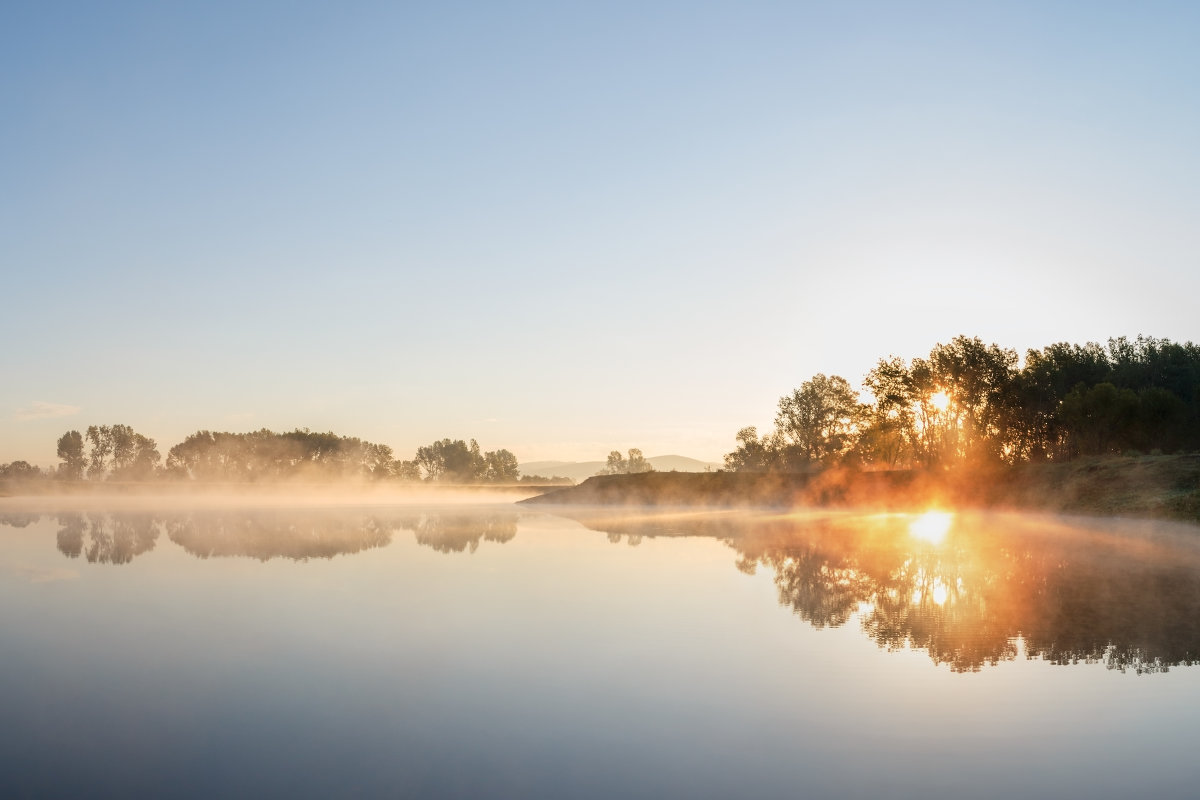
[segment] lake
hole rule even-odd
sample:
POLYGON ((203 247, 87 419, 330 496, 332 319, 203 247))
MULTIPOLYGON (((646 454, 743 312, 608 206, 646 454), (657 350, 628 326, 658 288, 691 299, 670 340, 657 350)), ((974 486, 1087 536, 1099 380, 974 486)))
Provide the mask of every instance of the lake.
POLYGON ((0 700, 0 795, 7 797, 849 797, 1192 797, 1200 776, 1193 736, 1200 719, 1200 595, 1200 528, 1177 523, 933 512, 926 515, 637 512, 598 509, 532 510, 506 502, 447 505, 288 505, 279 499, 255 506, 104 507, 100 500, 0 505, 0 700))

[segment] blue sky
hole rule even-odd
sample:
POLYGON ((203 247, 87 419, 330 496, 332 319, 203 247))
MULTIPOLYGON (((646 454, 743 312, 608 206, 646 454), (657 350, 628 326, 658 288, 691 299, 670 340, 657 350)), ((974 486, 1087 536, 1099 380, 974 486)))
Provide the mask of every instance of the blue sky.
POLYGON ((511 449, 524 460, 600 458, 613 447, 718 459, 743 424, 770 425, 777 399, 816 372, 839 373, 856 383, 881 355, 916 356, 962 332, 1018 349, 1140 333, 1195 340, 1200 254, 1200 14, 1190 4, 1014 3, 283 3, 7 3, 0 13, 0 256, 4 290, 0 330, 0 460, 54 461, 53 440, 64 430, 121 421, 169 446, 193 430, 313 427, 390 443, 403 455, 444 435, 511 449))

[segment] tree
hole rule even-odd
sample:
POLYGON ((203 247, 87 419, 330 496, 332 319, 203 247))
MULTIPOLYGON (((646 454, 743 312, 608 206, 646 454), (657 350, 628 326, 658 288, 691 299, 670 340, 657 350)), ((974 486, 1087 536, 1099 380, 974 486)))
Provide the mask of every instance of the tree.
POLYGON ((1018 369, 1016 351, 961 335, 909 363, 895 356, 882 360, 864 377, 864 386, 873 396, 873 403, 858 408, 845 380, 818 375, 780 402, 774 433, 760 439, 751 427, 738 432, 738 448, 726 457, 727 469, 794 469, 848 458, 892 467, 915 464, 952 466, 960 463, 1007 462, 1068 459, 1075 453, 1103 454, 1131 450, 1186 451, 1200 449, 1200 345, 1139 336, 1134 341, 1123 337, 1108 340, 1108 345, 1056 343, 1040 350, 1028 349, 1024 366, 1018 369))
POLYGON ((42 471, 37 467, 23 460, 19 460, 6 464, 0 464, 0 480, 18 481, 23 482, 37 480, 44 477, 42 471))
POLYGON ((627 451, 627 457, 617 450, 611 451, 607 458, 606 466, 596 475, 635 474, 653 471, 653 467, 643 455, 641 449, 632 448, 627 451))
POLYGON ((857 449, 861 459, 869 463, 880 463, 892 468, 912 461, 917 438, 915 408, 916 393, 912 373, 902 359, 893 356, 882 360, 864 377, 864 387, 874 396, 874 404, 865 410, 857 449))
POLYGON ((321 433, 302 428, 282 434, 263 429, 248 433, 198 431, 170 449, 166 464, 168 474, 184 479, 223 481, 251 481, 302 478, 355 480, 365 478, 378 480, 393 477, 395 460, 389 446, 327 432, 321 433))
POLYGON ((783 450, 781 454, 786 468, 794 469, 835 460, 847 452, 853 443, 858 422, 863 412, 849 383, 843 377, 818 374, 790 395, 781 398, 776 419, 776 431, 780 438, 783 450))
POLYGON ((515 482, 519 480, 520 474, 518 461, 515 455, 506 449, 502 449, 495 451, 490 451, 484 454, 485 468, 485 480, 495 483, 504 482, 515 482))
POLYGON ((427 480, 448 481, 465 483, 477 480, 486 473, 486 464, 476 440, 472 439, 469 445, 462 440, 444 439, 419 448, 414 459, 424 472, 427 480))
POLYGON ((392 475, 399 480, 408 481, 417 481, 421 479, 421 466, 414 460, 395 460, 392 466, 392 475))
POLYGON ((746 472, 763 472, 770 469, 772 462, 770 443, 766 437, 759 439, 756 427, 750 426, 740 429, 735 437, 738 445, 735 451, 724 456, 725 468, 731 471, 746 472))
POLYGON ((110 426, 89 426, 86 431, 87 440, 90 446, 87 473, 88 477, 93 480, 99 480, 106 477, 113 448, 111 430, 110 426))
POLYGON ((605 467, 597 474, 602 475, 625 474, 627 470, 627 461, 620 451, 614 450, 608 455, 605 467))
POLYGON ((936 344, 927 360, 916 359, 912 370, 921 403, 920 411, 931 423, 927 428, 935 435, 927 438, 926 458, 930 462, 950 463, 970 458, 997 459, 1001 456, 1004 440, 1005 400, 1016 372, 1017 355, 1015 351, 985 344, 977 337, 957 336, 948 344, 936 344))
POLYGON ((114 452, 112 478, 124 480, 146 480, 153 477, 161 459, 155 440, 135 432, 127 426, 114 426, 114 452))
POLYGON ((629 474, 639 474, 653 471, 653 468, 645 458, 641 450, 636 448, 632 448, 628 450, 628 458, 626 462, 626 472, 629 474))
POLYGON ((1133 433, 1139 409, 1139 398, 1131 389, 1119 389, 1111 383, 1104 382, 1087 389, 1082 383, 1069 393, 1060 406, 1060 416, 1071 437, 1077 452, 1095 455, 1118 453, 1123 449, 1133 446, 1133 433))
POLYGON ((1188 415, 1188 407, 1180 397, 1169 390, 1157 387, 1150 387, 1139 392, 1139 402, 1136 433, 1139 447, 1149 450, 1157 449, 1172 452, 1180 449, 1184 446, 1188 415))
POLYGON ((156 443, 153 439, 137 433, 131 427, 125 425, 89 426, 86 432, 86 438, 91 447, 87 460, 87 475, 90 480, 101 480, 109 477, 124 480, 144 480, 153 477, 161 459, 156 443))
POLYGON ((363 442, 361 449, 361 461, 362 469, 367 476, 377 480, 393 476, 393 467, 395 463, 392 448, 386 445, 363 442))
POLYGON ((84 445, 83 438, 79 431, 73 430, 65 433, 57 441, 57 455, 64 462, 58 466, 59 476, 67 480, 78 480, 82 479, 87 462, 84 453, 84 445))

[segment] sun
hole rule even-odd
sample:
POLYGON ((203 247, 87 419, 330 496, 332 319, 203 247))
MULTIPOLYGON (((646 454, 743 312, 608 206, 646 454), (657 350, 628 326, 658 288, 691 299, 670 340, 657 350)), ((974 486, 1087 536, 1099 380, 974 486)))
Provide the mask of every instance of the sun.
POLYGON ((948 512, 934 511, 929 511, 914 518, 909 524, 908 529, 911 536, 925 541, 932 544, 940 544, 945 538, 951 526, 953 519, 953 514, 948 512))
POLYGON ((950 403, 950 396, 944 391, 939 391, 930 396, 929 401, 939 412, 946 410, 950 403))

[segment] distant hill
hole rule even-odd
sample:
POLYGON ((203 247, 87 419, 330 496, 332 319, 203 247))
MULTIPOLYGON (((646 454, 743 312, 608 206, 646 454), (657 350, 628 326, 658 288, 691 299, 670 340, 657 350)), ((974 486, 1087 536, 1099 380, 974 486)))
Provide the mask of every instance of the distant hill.
MULTIPOLYGON (((519 464, 521 475, 539 475, 547 477, 562 476, 580 482, 604 469, 606 461, 569 462, 565 461, 539 461, 519 464)), ((706 462, 680 455, 663 455, 651 457, 647 459, 656 471, 665 472, 675 471, 682 472, 703 472, 707 470, 716 470, 724 466, 715 462, 706 462)))

